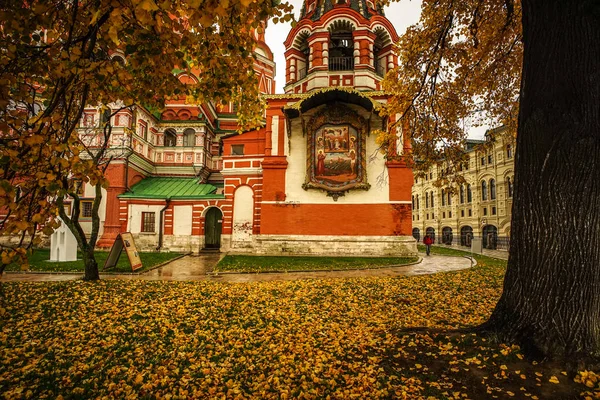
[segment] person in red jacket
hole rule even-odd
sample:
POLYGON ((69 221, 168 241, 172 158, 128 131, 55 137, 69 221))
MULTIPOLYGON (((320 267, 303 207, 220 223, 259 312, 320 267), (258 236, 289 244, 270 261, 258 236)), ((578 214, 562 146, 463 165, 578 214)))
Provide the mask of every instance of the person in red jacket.
POLYGON ((428 257, 430 254, 431 245, 435 242, 434 241, 430 234, 426 234, 426 235, 423 240, 424 245, 425 243, 426 249, 426 253, 428 257))

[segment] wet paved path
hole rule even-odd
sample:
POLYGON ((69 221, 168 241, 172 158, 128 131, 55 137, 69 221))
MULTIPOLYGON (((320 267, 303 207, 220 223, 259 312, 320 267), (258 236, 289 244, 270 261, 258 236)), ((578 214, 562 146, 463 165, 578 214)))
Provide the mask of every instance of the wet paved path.
MULTIPOLYGON (((355 277, 387 277, 432 274, 440 272, 461 270, 471 267, 471 262, 469 258, 434 255, 428 256, 421 254, 423 260, 415 265, 362 270, 337 271, 271 273, 252 273, 234 274, 230 273, 210 274, 223 254, 209 254, 207 255, 194 255, 181 258, 163 266, 143 274, 135 275, 128 274, 124 275, 101 274, 101 279, 146 280, 159 280, 192 281, 204 280, 228 282, 247 282, 285 280, 346 278, 355 277)), ((81 278, 82 274, 35 274, 5 273, 1 281, 52 281, 73 280, 81 278)))

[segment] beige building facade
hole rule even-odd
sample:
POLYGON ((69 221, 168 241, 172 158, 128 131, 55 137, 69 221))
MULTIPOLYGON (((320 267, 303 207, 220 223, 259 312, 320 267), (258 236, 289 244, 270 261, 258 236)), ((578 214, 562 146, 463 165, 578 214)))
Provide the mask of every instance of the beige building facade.
POLYGON ((412 191, 412 217, 413 235, 420 243, 427 233, 433 234, 436 243, 460 247, 470 247, 472 238, 482 238, 484 248, 503 250, 509 250, 512 202, 514 186, 514 158, 515 150, 514 137, 504 126, 486 132, 485 141, 467 140, 466 147, 468 162, 459 174, 464 177, 465 183, 456 186, 453 193, 442 187, 438 188, 434 185, 443 172, 443 166, 437 166, 427 172, 424 177, 416 177, 412 191))

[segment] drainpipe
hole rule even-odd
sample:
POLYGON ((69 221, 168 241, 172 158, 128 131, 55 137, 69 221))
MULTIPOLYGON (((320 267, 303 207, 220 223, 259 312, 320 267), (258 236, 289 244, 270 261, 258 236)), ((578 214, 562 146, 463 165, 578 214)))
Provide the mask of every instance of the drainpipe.
POLYGON ((159 223, 159 236, 158 245, 156 249, 158 251, 160 251, 162 247, 163 243, 164 213, 169 206, 170 205, 171 197, 166 198, 166 203, 163 209, 160 210, 159 223))
POLYGON ((130 156, 134 153, 134 149, 132 147, 133 132, 137 129, 137 121, 136 123, 137 114, 136 110, 134 110, 133 115, 134 123, 133 121, 133 131, 131 131, 130 132, 128 136, 129 136, 128 148, 127 147, 128 152, 126 156, 125 157, 125 182, 126 192, 130 192, 129 181, 128 183, 129 175, 128 171, 129 169, 129 160, 130 156))

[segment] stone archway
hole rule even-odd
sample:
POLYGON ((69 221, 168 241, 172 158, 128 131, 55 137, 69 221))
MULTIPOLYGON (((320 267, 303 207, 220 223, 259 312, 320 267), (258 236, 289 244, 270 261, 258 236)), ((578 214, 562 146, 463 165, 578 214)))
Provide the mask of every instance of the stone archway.
POLYGON ((444 227, 442 230, 442 243, 446 245, 452 245, 453 239, 453 232, 451 227, 444 227))
POLYGON ((498 231, 496 226, 492 225, 486 225, 483 229, 483 248, 495 250, 497 247, 497 243, 498 231))
POLYGON ((412 232, 412 236, 417 240, 418 243, 420 240, 420 229, 418 228, 413 228, 412 232))
POLYGON ((463 226, 461 229, 461 237, 460 242, 461 246, 471 247, 471 241, 473 237, 473 228, 470 226, 463 226))

